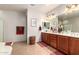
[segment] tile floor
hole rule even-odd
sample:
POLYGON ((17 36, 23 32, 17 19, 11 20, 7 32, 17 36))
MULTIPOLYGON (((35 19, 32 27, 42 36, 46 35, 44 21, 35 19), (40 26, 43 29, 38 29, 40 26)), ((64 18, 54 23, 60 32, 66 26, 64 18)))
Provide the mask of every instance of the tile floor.
POLYGON ((46 49, 52 51, 48 54, 51 55, 65 55, 63 53, 50 46, 44 43, 45 42, 42 42, 38 43, 38 44, 45 49, 46 47, 46 49))
POLYGON ((16 42, 18 43, 14 43, 12 47, 13 47, 12 54, 13 55, 64 55, 64 54, 49 46, 42 42, 38 43, 37 43, 34 45, 26 45, 26 42, 16 42))

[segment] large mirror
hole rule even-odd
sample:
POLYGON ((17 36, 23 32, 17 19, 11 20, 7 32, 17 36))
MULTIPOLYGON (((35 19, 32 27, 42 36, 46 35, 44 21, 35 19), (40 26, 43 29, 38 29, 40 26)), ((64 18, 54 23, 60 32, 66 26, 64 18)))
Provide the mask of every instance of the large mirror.
POLYGON ((59 26, 61 26, 63 31, 68 31, 75 32, 79 32, 79 11, 76 11, 71 13, 65 14, 63 14, 58 16, 58 20, 59 26))

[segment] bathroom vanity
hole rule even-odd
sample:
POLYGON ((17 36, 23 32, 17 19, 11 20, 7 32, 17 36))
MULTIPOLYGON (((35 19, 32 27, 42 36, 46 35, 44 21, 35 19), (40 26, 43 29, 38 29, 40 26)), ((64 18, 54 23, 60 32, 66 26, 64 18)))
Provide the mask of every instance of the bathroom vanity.
POLYGON ((79 36, 70 34, 63 34, 57 33, 45 32, 41 32, 41 37, 42 41, 49 45, 49 46, 53 47, 62 52, 69 55, 79 55, 79 36))
POLYGON ((42 25, 42 30, 45 30, 41 32, 41 37, 42 41, 51 46, 64 53, 70 55, 79 55, 79 10, 77 11, 76 11, 69 13, 65 13, 58 15, 57 15, 54 17, 46 20, 50 23, 48 24, 47 22, 47 25, 43 26, 42 25))

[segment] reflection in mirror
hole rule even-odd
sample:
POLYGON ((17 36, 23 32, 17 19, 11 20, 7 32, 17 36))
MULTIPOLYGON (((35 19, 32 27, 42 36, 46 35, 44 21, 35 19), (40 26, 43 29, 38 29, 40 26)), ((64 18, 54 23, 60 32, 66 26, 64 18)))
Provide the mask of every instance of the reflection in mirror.
POLYGON ((51 17, 53 18, 47 20, 46 22, 42 22, 42 26, 44 30, 46 30, 50 32, 56 32, 54 33, 58 32, 58 17, 56 15, 55 17, 51 17))
POLYGON ((50 25, 50 22, 43 22, 42 25, 43 25, 43 29, 49 29, 50 25))

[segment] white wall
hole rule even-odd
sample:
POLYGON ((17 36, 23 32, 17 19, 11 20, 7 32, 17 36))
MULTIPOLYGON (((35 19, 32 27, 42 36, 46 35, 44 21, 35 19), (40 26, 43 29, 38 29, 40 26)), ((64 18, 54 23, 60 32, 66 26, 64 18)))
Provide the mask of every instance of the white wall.
POLYGON ((36 36, 36 42, 39 42, 40 40, 40 35, 41 37, 40 32, 39 29, 38 31, 40 24, 41 26, 41 18, 45 17, 44 16, 44 14, 43 14, 37 10, 33 8, 28 8, 27 15, 27 21, 28 25, 27 26, 27 43, 29 43, 29 37, 32 36, 36 36), (37 20, 37 26, 36 27, 32 27, 31 24, 31 20, 32 18, 36 18, 37 20))
POLYGON ((4 41, 3 40, 3 20, 0 20, 0 42, 4 41))
POLYGON ((15 41, 13 42, 18 41, 22 41, 26 40, 26 18, 24 14, 19 12, 11 11, 0 11, 0 19, 3 20, 4 26, 4 41, 15 41), (25 26, 25 34, 23 35, 16 35, 16 26, 25 26))
POLYGON ((65 7, 67 5, 63 4, 60 4, 60 5, 55 8, 55 9, 49 11, 51 12, 46 13, 49 15, 53 13, 56 15, 60 15, 64 13, 65 7))

